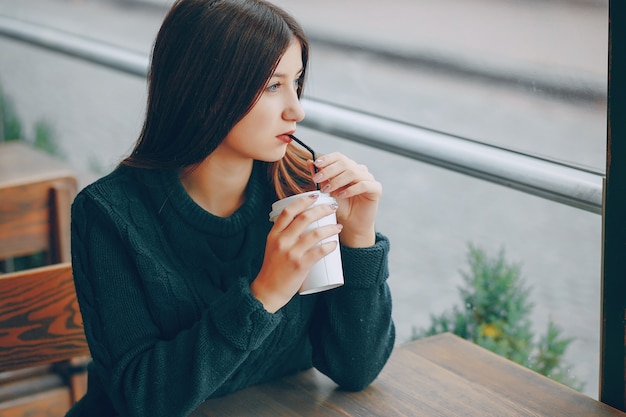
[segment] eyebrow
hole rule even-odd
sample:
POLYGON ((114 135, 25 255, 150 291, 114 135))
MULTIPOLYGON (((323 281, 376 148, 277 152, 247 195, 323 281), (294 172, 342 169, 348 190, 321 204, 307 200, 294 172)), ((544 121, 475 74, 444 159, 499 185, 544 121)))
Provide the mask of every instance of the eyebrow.
MULTIPOLYGON (((287 78, 288 76, 288 74, 282 73, 275 73, 270 77, 273 78, 287 78)), ((296 76, 300 76, 304 72, 304 68, 301 68, 296 74, 296 76)))

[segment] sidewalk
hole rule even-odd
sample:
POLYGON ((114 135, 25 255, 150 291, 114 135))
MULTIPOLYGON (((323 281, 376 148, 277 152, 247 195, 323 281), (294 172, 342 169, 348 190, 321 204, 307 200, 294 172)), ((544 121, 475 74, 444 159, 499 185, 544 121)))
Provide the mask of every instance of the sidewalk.
MULTIPOLYGON (((561 95, 597 100, 606 97, 608 18, 608 6, 601 1, 467 0, 396 0, 384 2, 373 0, 273 0, 277 4, 293 14, 303 26, 312 41, 332 46, 373 52, 387 59, 429 66, 438 69, 541 89, 561 95)), ((127 0, 166 7, 172 4, 173 0, 127 0)))

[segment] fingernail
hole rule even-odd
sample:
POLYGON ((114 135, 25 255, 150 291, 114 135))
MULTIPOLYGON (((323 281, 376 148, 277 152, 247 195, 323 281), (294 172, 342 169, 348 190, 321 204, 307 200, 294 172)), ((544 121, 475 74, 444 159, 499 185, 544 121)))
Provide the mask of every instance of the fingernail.
POLYGON ((324 193, 328 192, 330 190, 331 186, 330 184, 326 184, 323 188, 322 186, 321 192, 324 193))
POLYGON ((319 197, 319 193, 312 193, 314 194, 310 194, 309 197, 309 198, 313 199, 317 199, 319 197))
POLYGON ((336 203, 332 203, 328 205, 334 210, 337 210, 338 208, 338 204, 336 203))
POLYGON ((346 191, 341 191, 338 195, 339 198, 344 198, 346 195, 347 194, 346 191))
POLYGON ((343 228, 343 225, 339 224, 337 224, 337 229, 338 227, 339 232, 341 232, 343 228))
POLYGON ((323 177, 324 176, 320 173, 319 173, 315 175, 314 174, 313 181, 317 183, 320 182, 323 177))
POLYGON ((323 159, 320 158, 314 161, 314 165, 318 167, 322 165, 323 163, 323 159))

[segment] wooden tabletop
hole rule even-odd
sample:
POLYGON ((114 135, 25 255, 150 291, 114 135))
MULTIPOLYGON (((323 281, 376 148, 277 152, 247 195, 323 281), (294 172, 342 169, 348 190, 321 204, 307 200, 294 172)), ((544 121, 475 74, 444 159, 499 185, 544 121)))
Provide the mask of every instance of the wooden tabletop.
POLYGON ((51 178, 74 177, 75 173, 71 169, 68 164, 55 157, 21 141, 9 141, 7 142, 0 142, 0 188, 38 181, 39 180, 46 180, 51 178))
POLYGON ((341 392, 332 381, 314 369, 241 391, 222 398, 208 400, 193 413, 193 417, 208 416, 343 416, 390 416, 485 417, 489 416, 576 417, 626 417, 626 414, 505 359, 454 335, 442 334, 397 346, 388 363, 376 381, 362 392, 341 392))

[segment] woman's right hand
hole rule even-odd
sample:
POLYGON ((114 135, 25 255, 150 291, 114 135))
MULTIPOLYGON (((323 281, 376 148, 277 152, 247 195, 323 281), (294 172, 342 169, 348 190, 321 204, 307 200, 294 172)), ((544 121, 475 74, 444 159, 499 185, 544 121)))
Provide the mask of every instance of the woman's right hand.
POLYGON ((276 219, 272 228, 268 234, 263 264, 259 273, 250 286, 251 292, 263 305, 267 311, 274 313, 289 302, 301 286, 309 271, 314 264, 335 249, 337 242, 333 241, 320 244, 321 241, 339 233, 342 225, 328 225, 306 231, 310 224, 329 215, 336 210, 336 206, 322 204, 311 208, 317 199, 319 192, 297 199, 286 207, 276 219))

